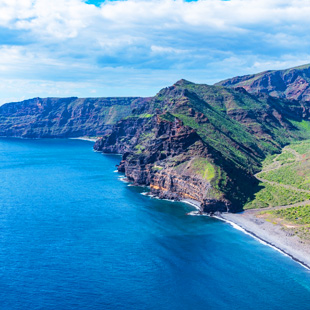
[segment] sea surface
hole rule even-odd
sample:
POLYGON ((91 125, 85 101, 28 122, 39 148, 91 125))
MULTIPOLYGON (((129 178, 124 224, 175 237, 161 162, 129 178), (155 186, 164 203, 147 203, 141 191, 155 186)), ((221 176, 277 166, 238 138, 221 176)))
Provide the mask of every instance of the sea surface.
POLYGON ((186 215, 194 209, 186 204, 159 200, 142 195, 147 189, 130 186, 120 180, 121 174, 114 172, 115 166, 120 160, 120 156, 102 154, 93 152, 91 142, 72 140, 34 140, 0 139, 0 309, 67 309, 117 309, 152 310, 249 309, 284 309, 305 310, 310 309, 310 272, 289 258, 225 223, 212 218, 186 215))

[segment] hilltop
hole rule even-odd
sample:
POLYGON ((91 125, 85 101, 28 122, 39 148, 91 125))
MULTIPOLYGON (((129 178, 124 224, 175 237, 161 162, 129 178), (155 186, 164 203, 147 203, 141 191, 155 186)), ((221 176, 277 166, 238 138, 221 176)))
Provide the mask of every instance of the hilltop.
POLYGON ((251 93, 266 93, 274 97, 292 99, 306 101, 310 101, 310 64, 304 65, 283 70, 275 70, 267 71, 256 74, 247 75, 243 76, 239 76, 218 82, 214 85, 219 85, 232 88, 241 87, 251 93))

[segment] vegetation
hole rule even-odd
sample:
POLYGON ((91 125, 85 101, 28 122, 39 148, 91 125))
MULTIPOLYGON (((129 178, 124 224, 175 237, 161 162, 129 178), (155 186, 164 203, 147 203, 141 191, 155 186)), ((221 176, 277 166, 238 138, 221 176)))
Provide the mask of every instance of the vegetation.
MULTIPOLYGON (((163 166, 171 167, 181 175, 188 175, 194 173, 211 182, 212 187, 218 196, 224 195, 226 199, 241 208, 247 203, 246 208, 260 208, 294 204, 310 198, 309 193, 299 189, 310 190, 310 184, 304 171, 305 163, 301 162, 299 156, 302 151, 301 146, 296 146, 294 142, 310 137, 310 125, 307 131, 308 122, 302 121, 300 116, 293 114, 295 108, 300 109, 300 104, 262 95, 254 96, 241 89, 231 89, 223 87, 204 85, 199 85, 182 80, 172 86, 163 89, 154 97, 146 101, 140 106, 136 106, 133 112, 128 118, 145 119, 140 123, 144 125, 141 135, 126 138, 130 140, 130 147, 134 149, 134 155, 140 155, 149 150, 156 152, 152 158, 160 167, 163 160, 163 166), (195 146, 185 139, 187 134, 190 140, 192 132, 200 142, 195 146), (259 181, 252 176, 262 170, 262 164, 264 170, 257 176, 268 181, 259 187, 259 181), (153 131, 154 121, 153 116, 157 116, 156 121, 161 126, 161 121, 170 122, 169 126, 165 123, 159 128, 153 131), (161 137, 161 141, 149 141, 155 139, 155 134, 161 137), (178 130, 186 132, 186 134, 178 136, 178 130), (183 130, 181 124, 193 130, 183 130), (291 148, 282 148, 290 143, 291 148), (302 167, 297 171, 298 166, 302 167)), ((155 164, 154 170, 159 170, 155 164)))
POLYGON ((145 147, 139 144, 135 146, 134 149, 136 150, 136 154, 140 154, 144 151, 145 147))
POLYGON ((207 160, 202 158, 198 158, 200 159, 195 159, 192 164, 194 174, 195 173, 196 173, 200 175, 205 179, 209 181, 211 181, 215 176, 215 169, 213 165, 207 160))
POLYGON ((154 116, 154 114, 147 113, 143 113, 141 114, 135 114, 124 117, 124 119, 137 118, 150 118, 154 116))
POLYGON ((305 205, 307 206, 301 206, 271 211, 267 212, 269 213, 279 217, 287 220, 293 223, 300 224, 309 224, 310 226, 310 205, 305 205))
POLYGON ((300 162, 295 162, 289 165, 283 166, 278 169, 260 173, 259 177, 266 180, 277 183, 295 187, 299 189, 310 190, 310 162, 308 161, 303 162, 299 161, 300 162))
POLYGON ((161 114, 160 117, 161 119, 166 121, 171 122, 175 121, 175 116, 171 114, 168 112, 167 113, 161 114))
POLYGON ((282 164, 290 163, 295 161, 295 155, 290 152, 286 151, 284 151, 284 152, 274 158, 275 160, 276 161, 281 163, 282 164))
POLYGON ((296 235, 304 239, 309 240, 310 236, 310 205, 306 205, 304 206, 300 206, 282 209, 270 211, 262 212, 260 216, 271 222, 275 224, 279 224, 292 235, 296 235))
POLYGON ((303 155, 307 153, 309 153, 310 149, 310 140, 306 141, 304 141, 300 143, 301 142, 293 143, 294 144, 290 145, 290 148, 294 150, 301 155, 303 155))
POLYGON ((263 187, 260 191, 255 194, 255 199, 245 205, 245 209, 263 208, 268 207, 274 207, 279 206, 290 205, 310 199, 310 193, 300 192, 296 190, 284 188, 284 187, 276 185, 272 185, 267 183, 260 185, 263 187))
MULTIPOLYGON (((291 204, 301 201, 309 196, 304 193, 300 195, 298 191, 277 186, 265 186, 259 187, 255 181, 250 181, 247 174, 254 174, 261 170, 261 163, 265 160, 264 165, 271 164, 282 166, 295 162, 295 156, 294 152, 287 151, 280 155, 272 155, 278 152, 286 145, 300 139, 310 136, 310 129, 307 134, 296 129, 295 123, 301 126, 306 126, 304 122, 289 119, 287 115, 292 115, 290 103, 280 99, 271 99, 265 96, 256 97, 242 91, 206 85, 198 85, 187 81, 181 80, 171 87, 163 89, 155 98, 152 105, 150 105, 149 113, 162 111, 161 118, 171 122, 176 118, 182 121, 185 125, 194 129, 206 144, 209 152, 213 155, 214 166, 220 168, 215 170, 213 180, 213 187, 224 193, 232 201, 237 204, 244 204, 248 201, 255 201, 246 206, 252 208, 274 206, 281 204, 291 204), (273 118, 259 117, 268 110, 276 115, 285 114, 286 118, 281 118, 281 124, 273 118), (255 190, 263 191, 254 197, 255 190)), ((194 172, 204 176, 204 168, 196 168, 194 172)), ((204 161, 195 164, 204 167, 204 161)))
POLYGON ((156 165, 155 164, 152 168, 152 170, 157 171, 159 171, 163 169, 163 167, 156 165))
POLYGON ((257 174, 258 178, 266 181, 261 184, 261 189, 255 194, 255 198, 244 206, 246 209, 282 206, 290 205, 305 201, 310 199, 310 140, 298 142, 293 143, 283 149, 281 154, 267 156, 263 163, 263 167, 262 172, 257 174))

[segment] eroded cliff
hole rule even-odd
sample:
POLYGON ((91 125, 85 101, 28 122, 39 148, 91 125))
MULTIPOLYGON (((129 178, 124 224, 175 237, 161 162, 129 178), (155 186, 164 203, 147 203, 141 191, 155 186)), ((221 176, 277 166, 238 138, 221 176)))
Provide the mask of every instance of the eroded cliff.
POLYGON ((239 211, 247 200, 251 199, 257 189, 258 183, 252 175, 260 169, 260 163, 266 154, 279 150, 291 139, 300 138, 300 132, 294 123, 303 121, 302 107, 296 102, 283 101, 264 95, 259 97, 253 96, 242 89, 234 90, 212 86, 195 84, 182 80, 172 86, 162 90, 153 98, 133 110, 131 115, 117 123, 112 129, 112 133, 97 141, 95 145, 95 150, 110 153, 123 153, 123 158, 117 170, 125 173, 128 179, 138 185, 149 185, 152 193, 162 198, 179 199, 188 198, 200 201, 202 210, 209 212, 218 211, 239 211))
POLYGON ((196 200, 202 202, 202 209, 206 211, 211 211, 220 210, 225 211, 231 208, 231 204, 217 188, 218 175, 219 169, 216 165, 210 151, 207 146, 193 129, 184 125, 182 121, 169 114, 158 114, 150 117, 135 117, 119 122, 112 134, 97 141, 94 147, 96 150, 104 152, 123 153, 122 161, 118 167, 118 170, 125 173, 128 179, 138 185, 149 185, 152 193, 161 198, 176 199, 187 198, 196 200), (214 203, 216 199, 216 208, 214 208, 214 203))

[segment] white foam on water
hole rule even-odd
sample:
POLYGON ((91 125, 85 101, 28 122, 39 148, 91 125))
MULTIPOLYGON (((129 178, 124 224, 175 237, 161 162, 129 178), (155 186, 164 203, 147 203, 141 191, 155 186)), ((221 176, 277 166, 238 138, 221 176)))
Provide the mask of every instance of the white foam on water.
POLYGON ((125 183, 129 183, 129 182, 126 177, 119 177, 119 180, 125 183))
MULTIPOLYGON (((186 203, 192 206, 198 210, 199 211, 192 211, 188 213, 187 214, 187 215, 194 216, 206 216, 218 219, 229 224, 235 229, 240 231, 250 236, 255 239, 262 244, 266 245, 281 253, 281 254, 286 256, 292 259, 300 265, 310 271, 310 267, 305 264, 279 248, 268 242, 255 235, 255 234, 250 232, 233 222, 217 216, 210 216, 210 215, 206 213, 200 212, 200 207, 194 203, 191 202, 186 200, 181 200, 181 202, 186 203)), ((172 202, 178 202, 175 200, 165 199, 161 199, 158 197, 147 192, 144 192, 139 194, 143 195, 151 197, 150 198, 162 200, 172 202)), ((129 183, 128 179, 125 177, 119 177, 120 181, 127 183, 129 183)), ((131 184, 130 184, 127 186, 135 186, 131 184)))
MULTIPOLYGON (((196 209, 200 211, 200 207, 194 203, 190 202, 192 201, 185 200, 181 200, 181 202, 186 203, 192 206, 196 209)), ((188 213, 189 214, 192 212, 188 213)))
POLYGON ((161 200, 161 201, 176 202, 180 202, 175 200, 169 199, 164 199, 160 198, 155 195, 149 194, 149 192, 144 192, 139 194, 147 196, 153 199, 161 200))
POLYGON ((187 215, 194 216, 209 216, 210 217, 208 214, 199 212, 200 211, 192 211, 188 213, 187 214, 187 215))

